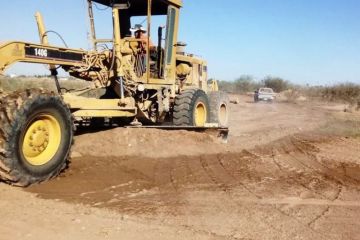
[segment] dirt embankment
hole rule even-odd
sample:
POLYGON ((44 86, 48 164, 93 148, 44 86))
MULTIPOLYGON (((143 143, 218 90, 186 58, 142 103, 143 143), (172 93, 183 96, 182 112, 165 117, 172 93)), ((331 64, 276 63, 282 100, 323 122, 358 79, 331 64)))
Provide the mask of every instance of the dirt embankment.
POLYGON ((7 236, 6 239, 47 239, 51 238, 62 239, 272 239, 360 239, 360 142, 358 138, 343 136, 345 128, 349 136, 357 129, 360 118, 352 114, 345 114, 334 108, 320 105, 268 104, 252 104, 249 99, 241 99, 241 104, 232 106, 230 141, 226 146, 210 135, 192 132, 132 129, 114 129, 101 132, 77 135, 71 167, 56 180, 23 191, 0 184, 1 200, 1 217, 8 220, 0 224, 0 236, 7 236))

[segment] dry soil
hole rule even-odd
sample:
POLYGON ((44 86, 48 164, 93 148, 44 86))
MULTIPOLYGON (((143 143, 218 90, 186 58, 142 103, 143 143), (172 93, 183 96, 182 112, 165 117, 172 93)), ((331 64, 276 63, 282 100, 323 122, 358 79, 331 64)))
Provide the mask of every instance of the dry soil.
POLYGON ((231 105, 231 130, 228 144, 222 144, 212 134, 181 131, 168 131, 152 129, 125 129, 121 128, 89 133, 77 133, 71 166, 60 177, 49 182, 26 189, 16 188, 0 183, 0 239, 32 239, 36 240, 55 239, 77 239, 81 240, 110 239, 273 239, 360 239, 360 139, 352 136, 359 127, 360 118, 358 114, 342 113, 342 106, 322 104, 265 103, 253 104, 250 98, 242 97, 239 105, 231 105))

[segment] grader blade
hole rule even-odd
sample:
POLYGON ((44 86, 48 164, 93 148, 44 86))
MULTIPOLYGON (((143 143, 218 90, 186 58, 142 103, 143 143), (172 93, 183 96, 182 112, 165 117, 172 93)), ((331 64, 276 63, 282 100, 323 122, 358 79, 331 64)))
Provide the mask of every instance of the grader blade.
POLYGON ((216 136, 221 142, 225 144, 228 142, 229 128, 227 127, 220 127, 210 126, 206 127, 186 126, 180 126, 165 125, 161 126, 128 126, 125 128, 134 128, 155 129, 159 129, 171 131, 182 130, 200 132, 209 134, 213 136, 216 136))

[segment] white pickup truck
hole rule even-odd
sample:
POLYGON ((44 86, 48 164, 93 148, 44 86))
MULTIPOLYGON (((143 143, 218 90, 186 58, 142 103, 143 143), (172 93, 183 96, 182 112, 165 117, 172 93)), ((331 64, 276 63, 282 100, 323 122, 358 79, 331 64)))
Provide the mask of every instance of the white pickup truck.
POLYGON ((255 90, 254 100, 255 102, 264 101, 269 101, 271 102, 275 100, 276 96, 276 95, 273 90, 274 89, 268 88, 259 88, 256 92, 255 90))

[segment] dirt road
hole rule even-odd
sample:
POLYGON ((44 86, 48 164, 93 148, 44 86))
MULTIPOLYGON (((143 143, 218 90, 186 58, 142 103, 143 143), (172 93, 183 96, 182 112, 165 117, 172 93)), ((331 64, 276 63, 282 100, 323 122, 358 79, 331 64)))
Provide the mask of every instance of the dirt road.
POLYGON ((338 106, 281 103, 273 104, 253 104, 248 98, 241 98, 241 104, 232 106, 230 142, 225 146, 209 135, 182 131, 169 132, 158 130, 124 129, 114 129, 101 132, 78 135, 74 146, 73 159, 70 169, 53 181, 24 190, 0 184, 0 214, 2 221, 0 225, 0 239, 196 239, 360 239, 360 138, 345 137, 360 127, 360 117, 355 114, 342 113, 338 106))

